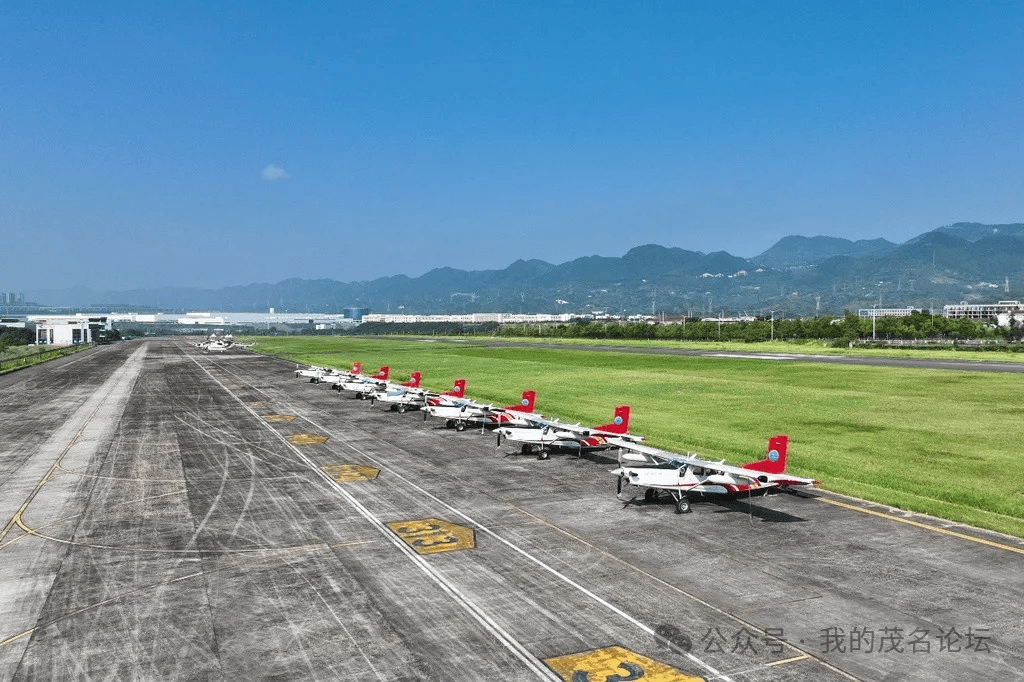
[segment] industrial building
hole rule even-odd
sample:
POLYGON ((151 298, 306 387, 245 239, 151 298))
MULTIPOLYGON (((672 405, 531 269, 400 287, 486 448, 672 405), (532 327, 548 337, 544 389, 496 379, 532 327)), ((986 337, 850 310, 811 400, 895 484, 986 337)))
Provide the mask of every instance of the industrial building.
MULTIPOLYGON (((1018 301, 1000 301, 994 304, 969 304, 965 302, 944 306, 944 316, 951 319, 967 319, 983 321, 1004 319, 1008 322, 1011 318, 1020 319, 1024 314, 1024 306, 1018 301)), ((1006 323, 1000 322, 1004 327, 1006 323)))
POLYGON ((101 331, 111 331, 111 326, 106 316, 90 317, 79 315, 72 316, 28 316, 28 321, 34 324, 36 329, 36 344, 67 346, 97 341, 101 331))

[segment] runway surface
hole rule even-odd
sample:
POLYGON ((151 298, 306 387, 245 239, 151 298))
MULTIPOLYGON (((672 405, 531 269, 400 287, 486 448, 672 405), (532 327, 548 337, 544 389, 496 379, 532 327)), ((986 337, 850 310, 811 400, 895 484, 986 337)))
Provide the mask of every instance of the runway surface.
POLYGON ((819 492, 695 504, 690 514, 678 515, 671 504, 616 499, 611 461, 600 457, 528 458, 479 431, 454 432, 416 412, 397 414, 293 377, 291 364, 243 351, 207 355, 181 341, 150 340, 103 347, 0 378, 0 675, 0 679, 161 679, 550 680, 620 682, 627 680, 1002 680, 1019 678, 1024 664, 1024 541, 819 492))

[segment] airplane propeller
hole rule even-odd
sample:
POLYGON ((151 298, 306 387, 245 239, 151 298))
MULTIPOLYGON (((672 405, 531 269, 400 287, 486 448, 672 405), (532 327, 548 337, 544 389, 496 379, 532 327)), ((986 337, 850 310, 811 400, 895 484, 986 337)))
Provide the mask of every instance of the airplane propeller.
POLYGON ((623 480, 623 475, 622 477, 621 475, 617 477, 617 497, 621 495, 621 492, 623 480))
POLYGON ((426 410, 423 410, 423 421, 426 422, 427 420, 428 414, 426 410))
POLYGON ((502 442, 502 434, 499 428, 497 431, 497 440, 496 447, 500 447, 502 442))

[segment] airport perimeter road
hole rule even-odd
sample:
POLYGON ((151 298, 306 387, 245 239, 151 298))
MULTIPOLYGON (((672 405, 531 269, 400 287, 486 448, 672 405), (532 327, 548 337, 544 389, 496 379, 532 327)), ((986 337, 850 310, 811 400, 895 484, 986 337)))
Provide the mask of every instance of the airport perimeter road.
POLYGON ((527 458, 478 431, 455 432, 417 412, 395 413, 294 377, 291 364, 241 351, 206 355, 180 341, 134 341, 74 356, 74 362, 29 368, 0 383, 0 679, 91 678, 174 679, 585 680, 1001 680, 1017 678, 1024 664, 1024 542, 889 511, 836 496, 779 495, 695 506, 690 514, 676 515, 671 504, 616 499, 610 462, 597 457, 527 458))

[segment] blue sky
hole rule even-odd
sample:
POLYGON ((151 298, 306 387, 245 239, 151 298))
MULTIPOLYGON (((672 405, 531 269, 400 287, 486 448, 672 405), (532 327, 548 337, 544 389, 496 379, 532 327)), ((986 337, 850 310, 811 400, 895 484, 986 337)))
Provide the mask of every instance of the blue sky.
POLYGON ((0 289, 17 291, 83 285, 101 290, 170 285, 213 287, 298 277, 355 281, 396 274, 419 275, 435 267, 501 269, 521 257, 558 263, 588 255, 616 256, 645 243, 752 257, 790 234, 904 240, 953 221, 1022 222, 1024 210, 1024 2, 430 2, 237 3, 215 2, 7 3, 0 12, 0 289))

